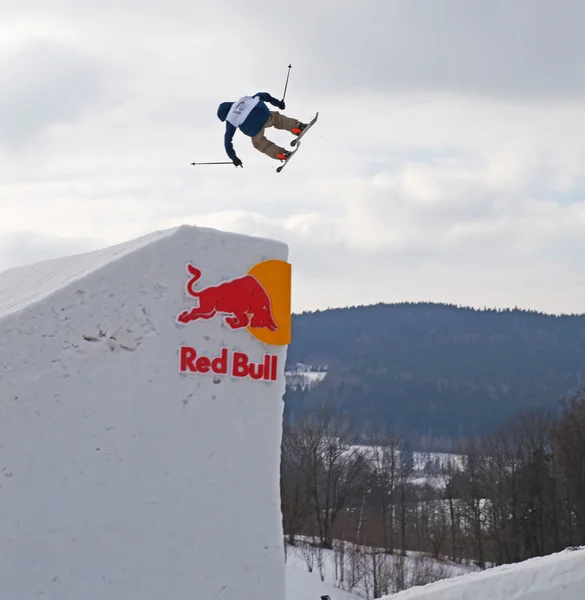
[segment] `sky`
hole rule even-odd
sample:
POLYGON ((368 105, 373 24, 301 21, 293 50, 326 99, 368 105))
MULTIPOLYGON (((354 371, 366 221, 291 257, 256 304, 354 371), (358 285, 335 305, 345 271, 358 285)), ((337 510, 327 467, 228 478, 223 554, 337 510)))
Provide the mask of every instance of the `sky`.
MULTIPOLYGON (((557 313, 585 313, 585 70, 584 1, 371 0, 361 5, 353 0, 302 0, 289 2, 170 0, 103 0, 99 3, 74 0, 0 1, 0 269, 91 250, 185 223, 276 239, 288 243, 293 271, 293 311, 385 302, 428 301, 479 307, 517 307, 557 313), (319 119, 284 172, 276 174, 278 163, 259 153, 242 133, 235 134, 234 146, 244 168, 227 165, 191 166, 191 162, 228 160, 223 147, 224 124, 216 118, 217 104, 264 90, 281 99, 290 63, 285 114, 306 122, 319 110, 319 119)), ((268 138, 289 148, 290 133, 268 129, 268 138)))

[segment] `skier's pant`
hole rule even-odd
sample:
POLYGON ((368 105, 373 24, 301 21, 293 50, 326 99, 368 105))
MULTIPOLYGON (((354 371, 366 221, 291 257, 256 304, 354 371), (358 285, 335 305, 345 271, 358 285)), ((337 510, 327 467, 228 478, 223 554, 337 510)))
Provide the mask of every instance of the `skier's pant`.
POLYGON ((291 132, 294 127, 299 125, 296 119, 288 117, 276 111, 271 111, 271 114, 263 129, 257 134, 251 138, 253 146, 259 151, 274 159, 277 159, 277 154, 284 152, 285 150, 272 142, 265 137, 265 129, 270 127, 291 132))

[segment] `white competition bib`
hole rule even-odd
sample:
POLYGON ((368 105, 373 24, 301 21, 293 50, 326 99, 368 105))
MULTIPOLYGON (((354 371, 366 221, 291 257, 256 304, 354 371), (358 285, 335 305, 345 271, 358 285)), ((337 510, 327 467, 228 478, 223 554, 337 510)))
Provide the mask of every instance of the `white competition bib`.
POLYGON ((241 125, 253 109, 258 103, 260 99, 247 96, 245 96, 234 102, 226 118, 227 121, 237 128, 241 125))

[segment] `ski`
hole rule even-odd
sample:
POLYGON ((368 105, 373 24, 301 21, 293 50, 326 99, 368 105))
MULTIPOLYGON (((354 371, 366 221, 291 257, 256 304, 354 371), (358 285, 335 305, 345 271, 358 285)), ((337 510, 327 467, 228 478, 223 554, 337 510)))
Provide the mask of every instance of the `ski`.
POLYGON ((314 118, 308 123, 306 128, 294 139, 291 142, 291 146, 296 146, 301 138, 305 135, 305 134, 316 122, 318 118, 319 114, 319 112, 317 112, 314 118))

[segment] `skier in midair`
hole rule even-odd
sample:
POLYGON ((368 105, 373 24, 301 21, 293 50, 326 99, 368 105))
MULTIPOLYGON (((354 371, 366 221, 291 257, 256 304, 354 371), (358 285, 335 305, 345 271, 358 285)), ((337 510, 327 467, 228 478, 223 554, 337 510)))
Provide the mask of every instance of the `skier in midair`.
POLYGON ((232 140, 237 128, 251 138, 253 146, 259 151, 276 160, 284 161, 290 156, 291 152, 273 143, 265 137, 265 129, 270 127, 291 132, 298 136, 308 125, 293 118, 284 115, 277 111, 271 111, 266 104, 266 101, 282 110, 286 108, 284 100, 279 100, 264 92, 260 92, 252 96, 245 96, 234 102, 224 102, 219 105, 217 115, 221 122, 226 122, 224 142, 226 152, 236 167, 243 166, 241 161, 237 156, 234 150, 232 140))

